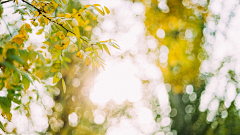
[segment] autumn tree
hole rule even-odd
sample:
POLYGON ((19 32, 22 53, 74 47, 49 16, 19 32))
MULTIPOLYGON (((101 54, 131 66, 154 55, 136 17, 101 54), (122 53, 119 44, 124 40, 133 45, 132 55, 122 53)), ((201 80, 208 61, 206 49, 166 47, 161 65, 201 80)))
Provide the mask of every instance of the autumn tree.
MULTIPOLYGON (((5 122, 0 122, 1 129, 6 132, 5 128, 8 122, 12 122, 12 111, 24 112, 29 118, 31 114, 30 107, 31 102, 37 102, 42 104, 44 94, 40 94, 37 84, 42 84, 47 89, 45 93, 52 95, 54 87, 60 80, 64 94, 67 88, 64 79, 62 76, 62 70, 69 69, 68 65, 72 60, 69 54, 74 55, 81 61, 84 61, 85 65, 99 68, 100 66, 104 69, 105 62, 99 57, 99 52, 105 51, 110 55, 108 47, 112 46, 119 49, 119 47, 114 40, 98 41, 94 41, 90 40, 90 37, 83 36, 85 32, 91 32, 92 27, 89 22, 97 20, 97 14, 105 15, 110 13, 107 7, 98 4, 81 6, 79 2, 75 2, 80 6, 69 9, 69 4, 73 5, 74 1, 44 0, 35 0, 31 1, 23 0, 8 0, 6 1, 1 1, 0 8, 0 15, 1 25, 7 28, 7 31, 0 36, 0 89, 6 95, 0 96, 0 103, 2 111, 2 117, 5 118, 5 122), (43 42, 38 44, 33 43, 28 39, 33 35, 40 37, 45 37, 43 42), (18 15, 21 19, 10 23, 6 23, 5 19, 14 15, 18 15), (4 13, 8 7, 4 7, 8 4, 15 10, 13 14, 4 13), (29 101, 25 102, 22 101, 22 96, 27 96, 29 101)), ((18 132, 13 129, 13 133, 18 132)))
MULTIPOLYGON (((172 130, 176 130, 178 134, 203 134, 208 126, 204 121, 206 117, 206 112, 200 112, 198 108, 200 103, 198 102, 205 87, 204 76, 200 75, 200 68, 202 61, 206 59, 207 55, 203 47, 204 41, 204 37, 203 32, 206 19, 209 15, 208 6, 208 1, 202 4, 193 2, 186 0, 168 0, 166 1, 152 0, 150 4, 146 1, 142 1, 146 7, 145 20, 145 26, 147 30, 147 35, 151 35, 157 39, 159 43, 157 50, 150 50, 160 56, 156 60, 156 64, 161 70, 163 74, 166 86, 170 89, 169 94, 172 111, 170 114, 173 121, 171 126, 172 130), (202 123, 201 127, 195 128, 198 123, 202 123)), ((162 118, 159 114, 156 118, 162 118)))

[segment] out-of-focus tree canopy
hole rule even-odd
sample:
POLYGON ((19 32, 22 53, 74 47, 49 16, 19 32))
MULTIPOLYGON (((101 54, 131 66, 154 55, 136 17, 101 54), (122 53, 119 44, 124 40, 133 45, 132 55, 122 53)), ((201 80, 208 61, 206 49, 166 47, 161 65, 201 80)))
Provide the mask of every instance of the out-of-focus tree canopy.
POLYGON ((199 74, 199 68, 202 60, 206 59, 206 56, 202 47, 203 41, 203 32, 206 10, 207 5, 193 5, 190 1, 184 0, 172 0, 162 1, 152 0, 150 5, 146 5, 146 14, 145 25, 147 30, 149 34, 155 37, 159 42, 157 50, 150 50, 159 52, 159 59, 156 60, 157 66, 160 67, 164 77, 164 82, 168 83, 172 86, 172 90, 176 93, 183 93, 184 89, 187 84, 193 84, 195 87, 200 85, 198 74, 199 74))

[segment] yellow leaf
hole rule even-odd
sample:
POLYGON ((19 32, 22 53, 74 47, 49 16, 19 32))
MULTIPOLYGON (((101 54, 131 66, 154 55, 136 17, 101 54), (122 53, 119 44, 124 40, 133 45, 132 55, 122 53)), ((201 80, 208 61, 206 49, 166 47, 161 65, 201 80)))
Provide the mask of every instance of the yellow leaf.
POLYGON ((85 63, 87 67, 88 66, 91 64, 92 60, 88 55, 85 59, 85 63))
POLYGON ((91 57, 93 57, 93 53, 94 54, 92 51, 89 55, 91 57))
POLYGON ((29 29, 32 27, 27 23, 25 23, 26 28, 29 29))
POLYGON ((92 6, 102 6, 99 4, 95 4, 92 6))
POLYGON ((53 68, 51 69, 51 73, 53 73, 59 71, 59 69, 53 68))
POLYGON ((62 43, 64 45, 69 45, 70 42, 70 38, 69 37, 65 37, 62 43))
POLYGON ((81 54, 81 52, 79 50, 76 55, 78 58, 81 54))
POLYGON ((102 10, 95 6, 95 8, 100 14, 104 16, 104 12, 102 10))
POLYGON ((52 4, 54 8, 51 9, 53 9, 53 12, 55 8, 56 9, 59 4, 54 1, 51 1, 52 4))
POLYGON ((103 47, 106 52, 110 55, 111 55, 106 45, 104 44, 103 43, 103 47))
POLYGON ((48 45, 51 46, 51 43, 48 41, 44 41, 43 43, 48 45))
POLYGON ((81 59, 83 59, 83 55, 81 51, 80 51, 75 55, 81 59))
POLYGON ((83 29, 86 31, 91 31, 92 29, 92 27, 91 26, 87 26, 83 29))
POLYGON ((39 12, 38 11, 34 11, 34 15, 35 13, 34 17, 35 17, 39 16, 39 12))
POLYGON ((47 26, 49 21, 47 18, 46 18, 44 18, 44 20, 46 24, 47 26))
POLYGON ((86 51, 92 51, 94 49, 91 47, 89 47, 84 50, 86 51))
POLYGON ((43 33, 42 32, 45 30, 41 29, 35 34, 39 35, 43 33))
POLYGON ((95 55, 95 56, 99 57, 98 52, 95 48, 93 51, 95 55))
POLYGON ((25 39, 25 36, 20 34, 16 35, 15 38, 14 36, 12 40, 16 43, 18 44, 22 44, 25 39))
POLYGON ((78 11, 74 8, 71 10, 73 11, 72 14, 76 14, 77 12, 78 11))
POLYGON ((64 93, 66 92, 66 85, 64 79, 62 77, 62 85, 64 93))
POLYGON ((64 4, 67 4, 66 0, 62 0, 64 4))
POLYGON ((108 40, 104 41, 99 41, 103 43, 105 42, 108 42, 108 40))
POLYGON ((85 5, 84 8, 88 8, 89 7, 93 5, 85 5))
POLYGON ((81 55, 81 51, 78 51, 76 55, 78 57, 81 55))
POLYGON ((35 27, 38 26, 38 23, 34 21, 31 21, 31 22, 35 27))
POLYGON ((57 83, 62 77, 62 74, 59 72, 58 72, 54 75, 53 80, 53 84, 57 83))
POLYGON ((69 32, 68 31, 67 36, 75 36, 73 33, 69 32))
POLYGON ((31 2, 32 5, 36 5, 37 3, 35 0, 31 2))
POLYGON ((98 61, 96 61, 94 62, 98 69, 100 67, 100 63, 99 65, 98 61))
POLYGON ((63 31, 58 31, 56 34, 56 36, 59 36, 63 34, 63 31))
POLYGON ((59 45, 55 45, 54 48, 58 50, 62 50, 63 48, 63 47, 59 45))
POLYGON ((64 31, 58 31, 56 34, 57 37, 58 35, 60 39, 64 39, 65 37, 64 33, 62 32, 64 31))
POLYGON ((80 37, 79 27, 78 29, 78 27, 73 27, 73 30, 76 35, 77 39, 81 38, 80 37))
POLYGON ((21 29, 19 33, 20 34, 24 36, 25 38, 27 35, 27 33, 25 29, 21 29))
POLYGON ((119 49, 121 48, 117 45, 115 44, 111 46, 115 47, 113 48, 119 49))
POLYGON ((11 113, 6 113, 6 114, 8 121, 11 121, 12 115, 11 113))
POLYGON ((97 46, 99 47, 99 49, 103 51, 103 48, 101 44, 97 46))
POLYGON ((111 13, 110 12, 108 8, 104 6, 104 8, 107 14, 111 13))
POLYGON ((68 46, 69 45, 63 45, 63 47, 65 50, 68 46))
POLYGON ((68 13, 66 13, 65 16, 65 18, 71 18, 72 15, 68 13))

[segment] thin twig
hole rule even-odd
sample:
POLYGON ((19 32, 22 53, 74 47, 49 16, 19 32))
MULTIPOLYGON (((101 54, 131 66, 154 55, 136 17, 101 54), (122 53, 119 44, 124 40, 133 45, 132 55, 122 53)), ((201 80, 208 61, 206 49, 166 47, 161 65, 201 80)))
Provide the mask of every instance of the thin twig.
POLYGON ((12 35, 10 31, 9 27, 3 18, 2 19, 6 25, 10 35, 12 38, 12 35))
POLYGON ((14 0, 9 0, 7 1, 2 1, 1 4, 3 4, 14 0))
MULTIPOLYGON (((44 17, 48 19, 49 21, 57 24, 62 27, 62 28, 68 32, 73 33, 71 34, 77 35, 75 33, 70 30, 69 30, 61 24, 57 22, 54 20, 53 20, 42 13, 42 11, 33 5, 28 2, 24 0, 22 0, 22 1, 35 9, 40 13, 38 14, 40 14, 44 17)), ((90 41, 85 40, 84 38, 80 36, 80 38, 84 41, 88 43, 90 41)))

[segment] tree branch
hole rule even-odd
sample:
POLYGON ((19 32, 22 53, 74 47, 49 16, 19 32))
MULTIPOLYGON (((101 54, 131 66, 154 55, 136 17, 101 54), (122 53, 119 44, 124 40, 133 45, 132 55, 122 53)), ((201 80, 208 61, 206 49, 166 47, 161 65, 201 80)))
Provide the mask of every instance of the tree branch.
POLYGON ((14 0, 10 0, 6 1, 2 1, 1 4, 2 4, 13 1, 14 0))
MULTIPOLYGON (((73 33, 71 34, 77 35, 75 33, 69 30, 61 24, 57 22, 54 20, 53 20, 42 13, 42 11, 30 3, 25 0, 22 0, 22 1, 35 9, 39 12, 39 14, 43 15, 42 16, 46 18, 51 22, 55 23, 60 26, 65 30, 68 32, 73 33)), ((80 38, 84 41, 88 43, 90 41, 88 41, 80 36, 80 38)))

